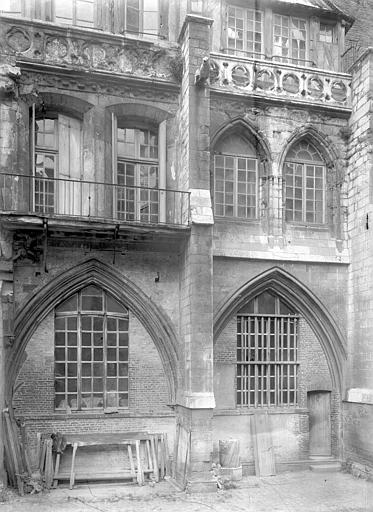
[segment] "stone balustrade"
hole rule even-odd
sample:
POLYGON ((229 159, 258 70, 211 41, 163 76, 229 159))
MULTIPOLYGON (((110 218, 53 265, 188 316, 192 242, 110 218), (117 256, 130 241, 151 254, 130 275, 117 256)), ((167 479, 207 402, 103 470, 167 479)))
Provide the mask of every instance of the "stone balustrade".
POLYGON ((210 56, 210 83, 212 88, 229 92, 274 98, 282 100, 314 104, 343 109, 351 107, 351 78, 350 74, 332 72, 316 68, 304 67, 266 60, 257 60, 250 58, 242 58, 213 52, 210 56))

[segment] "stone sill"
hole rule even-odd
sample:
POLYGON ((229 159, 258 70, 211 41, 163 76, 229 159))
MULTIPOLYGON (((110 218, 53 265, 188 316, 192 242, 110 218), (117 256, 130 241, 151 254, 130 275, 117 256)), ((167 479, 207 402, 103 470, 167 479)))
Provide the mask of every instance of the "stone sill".
POLYGON ((213 415, 214 416, 251 416, 255 414, 266 413, 270 415, 281 414, 293 415, 296 414, 308 414, 308 409, 306 408, 295 407, 281 408, 260 408, 255 409, 251 408, 221 409, 215 409, 213 415))
MULTIPOLYGON (((36 415, 22 415, 22 417, 26 422, 33 421, 63 421, 80 420, 97 419, 104 420, 128 418, 173 418, 176 416, 171 412, 150 413, 148 412, 143 414, 122 411, 117 413, 98 413, 90 412, 84 413, 80 412, 68 414, 64 413, 56 413, 36 415)), ((17 413, 15 417, 19 417, 17 413)))

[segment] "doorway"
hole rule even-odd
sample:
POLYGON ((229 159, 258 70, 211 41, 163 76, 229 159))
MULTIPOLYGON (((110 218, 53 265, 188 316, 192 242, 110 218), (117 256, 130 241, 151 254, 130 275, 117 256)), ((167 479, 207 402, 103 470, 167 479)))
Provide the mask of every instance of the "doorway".
POLYGON ((313 391, 308 393, 309 426, 309 448, 310 456, 331 456, 331 416, 330 412, 331 408, 331 395, 330 391, 313 391))

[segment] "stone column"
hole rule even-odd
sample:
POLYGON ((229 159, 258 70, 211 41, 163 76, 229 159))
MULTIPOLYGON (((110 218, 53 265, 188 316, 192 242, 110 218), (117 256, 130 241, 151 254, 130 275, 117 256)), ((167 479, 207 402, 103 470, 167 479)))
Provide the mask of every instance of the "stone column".
MULTIPOLYGON (((0 65, 0 172, 17 174, 19 160, 17 151, 18 143, 18 121, 20 117, 16 97, 17 90, 14 79, 19 76, 19 69, 9 64, 0 65)), ((12 237, 0 224, 0 413, 6 407, 6 386, 5 368, 6 348, 12 340, 11 336, 13 319, 12 314, 13 295, 12 278, 12 237)), ((0 185, 7 188, 2 195, 5 201, 1 204, 1 208, 15 209, 19 192, 16 180, 6 178, 0 185)), ((1 418, 0 425, 0 481, 6 485, 6 477, 4 469, 3 422, 1 418)))
POLYGON ((368 441, 373 431, 372 425, 373 411, 373 345, 372 341, 373 317, 373 146, 373 49, 369 48, 357 61, 352 68, 352 113, 350 119, 350 135, 348 155, 348 236, 350 257, 348 315, 349 321, 348 344, 348 366, 346 399, 344 405, 344 451, 347 461, 362 462, 366 468, 370 466, 373 475, 373 445, 368 441))
POLYGON ((210 476, 212 445, 212 412, 215 405, 213 390, 213 320, 212 297, 212 230, 213 220, 210 193, 210 116, 209 73, 210 31, 212 20, 201 16, 187 15, 179 39, 181 46, 184 62, 179 119, 179 135, 180 145, 179 180, 183 187, 190 190, 191 198, 191 233, 185 248, 182 261, 183 267, 181 282, 180 317, 182 352, 183 388, 179 390, 177 400, 177 449, 175 453, 177 481, 194 491, 217 489, 210 476))

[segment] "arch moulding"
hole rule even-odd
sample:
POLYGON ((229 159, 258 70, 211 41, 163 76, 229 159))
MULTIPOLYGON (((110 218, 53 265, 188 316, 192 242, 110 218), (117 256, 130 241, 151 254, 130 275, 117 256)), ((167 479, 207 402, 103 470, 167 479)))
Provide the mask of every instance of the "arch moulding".
POLYGON ((24 360, 25 349, 36 329, 56 305, 83 287, 90 284, 96 284, 112 295, 117 300, 132 311, 148 332, 154 343, 160 356, 167 379, 171 403, 175 401, 179 371, 177 347, 177 337, 171 321, 165 312, 148 297, 142 290, 112 267, 96 259, 90 259, 65 272, 60 274, 35 293, 31 299, 21 305, 15 315, 15 342, 7 355, 6 364, 6 400, 11 403, 14 384, 24 360))
POLYGON ((235 316, 243 305, 264 291, 273 291, 287 302, 303 316, 310 326, 321 344, 327 360, 334 388, 342 394, 343 388, 343 378, 344 368, 347 356, 343 335, 327 309, 312 291, 290 274, 277 266, 262 273, 246 283, 228 298, 216 313, 214 321, 214 343, 230 319, 235 316))

